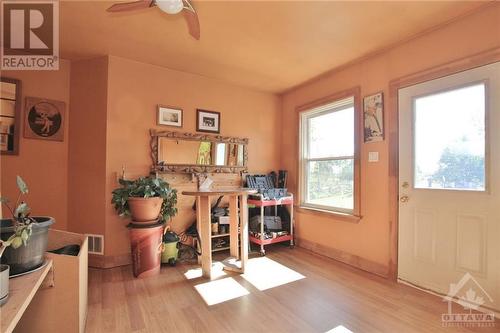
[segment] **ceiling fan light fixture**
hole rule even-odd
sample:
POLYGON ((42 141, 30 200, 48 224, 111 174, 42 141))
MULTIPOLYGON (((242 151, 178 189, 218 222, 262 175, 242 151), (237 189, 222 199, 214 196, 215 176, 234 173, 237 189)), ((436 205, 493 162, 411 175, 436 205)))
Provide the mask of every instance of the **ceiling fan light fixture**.
POLYGON ((155 2, 158 7, 163 11, 169 14, 176 14, 180 13, 183 9, 184 7, 183 0, 156 0, 155 2))

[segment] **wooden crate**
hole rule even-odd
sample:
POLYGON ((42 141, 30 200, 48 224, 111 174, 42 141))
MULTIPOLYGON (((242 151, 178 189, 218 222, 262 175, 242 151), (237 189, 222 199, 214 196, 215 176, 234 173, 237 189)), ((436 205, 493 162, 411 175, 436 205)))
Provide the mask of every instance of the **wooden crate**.
POLYGON ((52 259, 54 276, 52 286, 46 285, 39 290, 16 327, 15 332, 63 332, 67 333, 76 332, 83 333, 85 329, 85 324, 87 313, 88 266, 88 245, 87 236, 80 234, 57 230, 49 230, 48 250, 53 250, 71 244, 79 244, 81 248, 78 256, 59 255, 47 252, 46 256, 52 259))

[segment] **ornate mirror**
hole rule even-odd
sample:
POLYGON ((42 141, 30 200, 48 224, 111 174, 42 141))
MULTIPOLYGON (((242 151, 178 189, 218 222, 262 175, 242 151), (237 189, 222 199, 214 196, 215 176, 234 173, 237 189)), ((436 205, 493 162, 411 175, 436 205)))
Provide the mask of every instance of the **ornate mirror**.
POLYGON ((227 173, 238 173, 247 171, 247 164, 248 154, 247 150, 248 142, 247 138, 226 137, 215 135, 196 134, 167 131, 159 131, 151 128, 150 132, 151 138, 151 153, 154 172, 173 172, 196 173, 216 172, 227 173))
POLYGON ((17 155, 19 152, 19 142, 21 115, 21 82, 18 80, 4 77, 0 77, 0 82, 0 150, 2 155, 17 155))

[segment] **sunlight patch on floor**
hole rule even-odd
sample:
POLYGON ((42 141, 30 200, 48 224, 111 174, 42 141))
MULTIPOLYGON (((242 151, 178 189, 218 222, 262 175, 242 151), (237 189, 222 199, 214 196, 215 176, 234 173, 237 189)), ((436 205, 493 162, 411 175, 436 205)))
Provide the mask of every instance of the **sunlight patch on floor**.
POLYGON ((281 264, 266 257, 262 257, 260 258, 253 258, 249 260, 245 269, 245 273, 241 276, 255 287, 261 291, 306 278, 303 275, 281 264))
POLYGON ((212 305, 217 304, 249 294, 247 290, 232 278, 229 277, 218 280, 208 282, 196 285, 195 288, 204 300, 209 306, 212 305))
MULTIPOLYGON (((218 262, 216 262, 212 264, 212 279, 216 279, 228 275, 224 272, 222 263, 218 262)), ((184 273, 184 276, 189 280, 202 277, 202 271, 201 267, 197 267, 199 268, 194 268, 189 270, 184 273)))
POLYGON ((354 333, 354 332, 341 325, 338 326, 324 333, 354 333))

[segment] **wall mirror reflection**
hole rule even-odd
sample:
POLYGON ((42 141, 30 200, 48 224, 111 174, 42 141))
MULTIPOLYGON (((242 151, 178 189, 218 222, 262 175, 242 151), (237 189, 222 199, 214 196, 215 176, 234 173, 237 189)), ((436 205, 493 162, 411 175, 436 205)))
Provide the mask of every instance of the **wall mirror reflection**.
POLYGON ((1 154, 14 155, 18 155, 19 145, 20 116, 21 98, 21 85, 19 80, 2 77, 0 79, 0 148, 1 154))
POLYGON ((155 171, 176 172, 233 172, 246 171, 247 157, 247 149, 248 139, 207 135, 151 130, 151 145, 153 162, 155 171))

